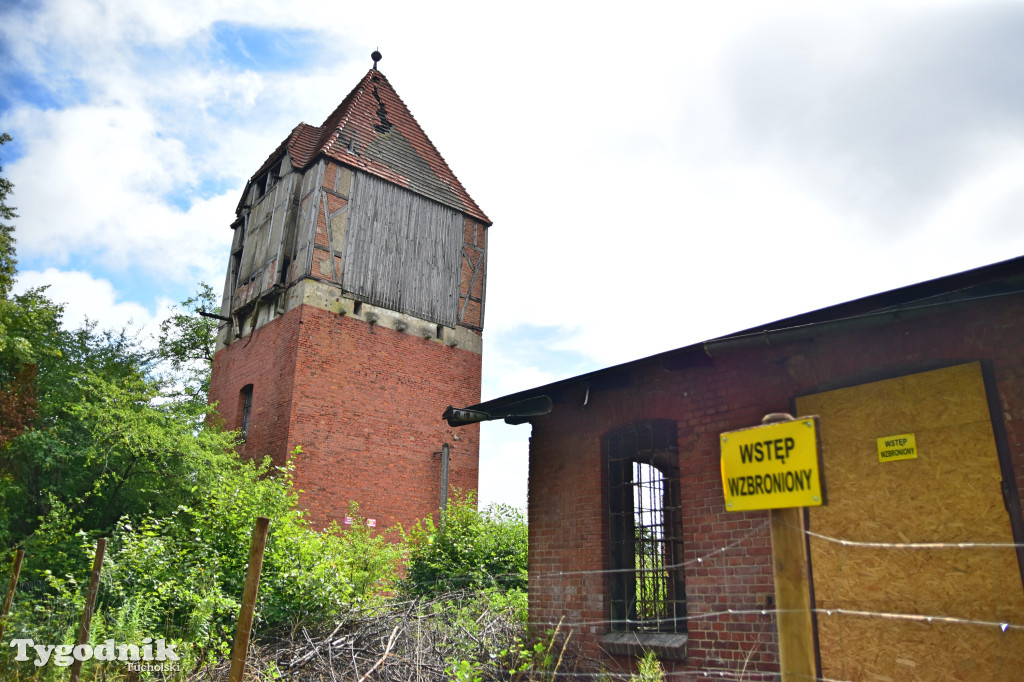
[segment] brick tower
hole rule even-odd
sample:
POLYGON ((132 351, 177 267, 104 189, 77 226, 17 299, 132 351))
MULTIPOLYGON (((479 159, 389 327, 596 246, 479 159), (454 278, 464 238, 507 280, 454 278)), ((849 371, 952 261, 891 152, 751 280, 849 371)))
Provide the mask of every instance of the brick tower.
POLYGON ((240 428, 246 438, 241 453, 252 458, 269 455, 280 464, 297 445, 303 449, 296 462, 295 481, 303 504, 318 528, 333 519, 343 524, 349 501, 358 501, 362 513, 380 528, 399 522, 406 526, 438 509, 446 487, 477 488, 479 429, 452 430, 439 417, 445 406, 476 404, 480 399, 487 229, 491 223, 466 191, 378 68, 376 63, 321 126, 299 124, 250 179, 237 209, 222 305, 222 317, 209 392, 228 428, 240 428))

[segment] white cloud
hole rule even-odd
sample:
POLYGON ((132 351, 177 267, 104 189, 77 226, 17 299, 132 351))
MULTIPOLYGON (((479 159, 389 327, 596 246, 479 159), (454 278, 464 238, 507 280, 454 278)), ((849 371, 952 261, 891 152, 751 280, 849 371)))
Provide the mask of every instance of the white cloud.
MULTIPOLYGON (((37 10, 11 14, 3 30, 23 72, 39 81, 35 99, 19 101, 0 114, 0 126, 13 133, 24 156, 6 164, 5 172, 16 184, 19 250, 23 257, 63 266, 71 262, 133 271, 137 277, 188 284, 198 279, 220 283, 232 234, 228 229, 245 181, 301 118, 318 123, 345 95, 338 83, 338 55, 344 51, 321 34, 324 62, 301 72, 258 73, 224 61, 208 61, 204 44, 214 20, 260 21, 243 6, 200 3, 172 10, 157 3, 50 3, 37 10)), ((354 70, 344 81, 349 88, 359 78, 354 70)))
POLYGON ((196 181, 197 170, 178 140, 160 137, 151 116, 145 110, 90 107, 78 107, 57 111, 19 110, 13 124, 24 133, 20 141, 29 152, 7 168, 16 188, 16 200, 20 215, 17 233, 19 252, 28 257, 44 257, 57 266, 85 258, 110 269, 133 269, 177 282, 190 282, 222 273, 229 246, 231 220, 238 195, 220 195, 208 200, 194 200, 186 211, 168 202, 167 197, 196 181))
POLYGON ((483 390, 484 400, 546 384, 560 378, 535 366, 536 358, 524 353, 509 352, 507 340, 503 342, 500 335, 495 335, 496 339, 486 341, 484 356, 484 373, 485 377, 483 390))
POLYGON ((751 153, 768 157, 779 171, 796 174, 805 190, 831 200, 836 211, 865 217, 878 232, 918 229, 924 216, 945 200, 945 196, 991 163, 991 150, 978 143, 1001 134, 1019 138, 1024 132, 1019 112, 1024 102, 1024 47, 1018 38, 1024 26, 1024 6, 1014 3, 990 3, 952 7, 936 7, 927 12, 879 11, 872 14, 829 11, 828 18, 856 19, 822 25, 806 22, 806 17, 780 16, 750 32, 728 59, 724 77, 731 86, 736 107, 737 141, 751 153))
POLYGON ((478 498, 483 506, 492 503, 505 504, 525 509, 526 503, 528 458, 527 453, 531 429, 529 425, 512 426, 499 422, 489 422, 481 425, 481 450, 478 498))
POLYGON ((168 316, 174 302, 162 298, 152 310, 136 302, 124 299, 109 281, 96 278, 89 273, 78 271, 62 271, 52 268, 41 271, 25 271, 18 274, 15 289, 17 294, 33 288, 47 287, 46 295, 50 300, 64 305, 63 326, 67 329, 79 329, 87 320, 96 323, 98 329, 120 330, 127 328, 141 333, 143 338, 155 335, 161 321, 168 316))

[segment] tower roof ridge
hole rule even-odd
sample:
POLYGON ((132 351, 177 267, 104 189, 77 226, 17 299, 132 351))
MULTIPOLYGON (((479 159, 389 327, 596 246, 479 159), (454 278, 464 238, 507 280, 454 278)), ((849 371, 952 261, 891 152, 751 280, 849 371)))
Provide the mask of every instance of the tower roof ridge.
POLYGON ((339 132, 345 125, 354 109, 359 105, 359 101, 365 92, 365 84, 373 71, 372 70, 364 76, 335 109, 324 121, 320 128, 323 132, 319 141, 318 150, 323 151, 336 140, 339 132))
POLYGON ((253 178, 265 172, 287 151, 295 168, 306 167, 321 155, 376 176, 471 216, 490 225, 491 221, 471 197, 382 72, 371 68, 319 127, 300 122, 263 165, 253 178))

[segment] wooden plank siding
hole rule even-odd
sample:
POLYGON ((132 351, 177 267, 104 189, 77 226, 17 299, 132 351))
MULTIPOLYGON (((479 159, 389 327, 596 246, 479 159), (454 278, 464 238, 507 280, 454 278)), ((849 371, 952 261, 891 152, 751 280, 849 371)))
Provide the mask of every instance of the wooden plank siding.
POLYGON ((243 224, 237 228, 241 233, 235 236, 242 251, 238 271, 234 273, 229 272, 229 278, 233 279, 233 290, 232 311, 244 305, 264 291, 273 286, 278 277, 277 269, 282 257, 282 246, 286 246, 292 232, 290 223, 294 220, 292 207, 297 181, 302 177, 291 172, 270 187, 264 195, 256 200, 253 206, 244 216, 243 224))
POLYGON ((256 199, 254 187, 250 195, 251 207, 243 210, 233 253, 239 255, 237 272, 229 272, 230 310, 236 314, 278 284, 287 285, 306 276, 340 285, 346 294, 358 300, 450 327, 460 325, 478 330, 482 328, 486 246, 486 226, 456 210, 377 177, 343 167, 322 158, 305 171, 288 172, 256 199))
POLYGON ((462 257, 463 217, 459 212, 370 175, 355 172, 342 256, 343 266, 343 288, 366 302, 452 327, 457 325, 459 280, 462 257))

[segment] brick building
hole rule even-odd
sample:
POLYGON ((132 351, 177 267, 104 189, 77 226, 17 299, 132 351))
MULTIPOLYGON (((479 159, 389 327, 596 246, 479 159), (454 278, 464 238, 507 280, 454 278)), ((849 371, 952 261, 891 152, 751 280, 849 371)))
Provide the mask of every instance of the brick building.
MULTIPOLYGON (((1024 670, 1024 525, 1018 489, 1024 476, 1024 257, 864 298, 471 406, 476 419, 507 417, 508 422, 533 424, 529 459, 530 619, 539 626, 563 623, 581 653, 624 667, 643 647, 657 651, 669 670, 734 679, 773 678, 779 670, 771 539, 766 511, 728 512, 723 501, 719 434, 756 425, 769 412, 819 416, 828 505, 808 508, 802 523, 808 549, 817 667, 826 679, 1011 679, 1024 670), (900 434, 916 434, 917 457, 900 461, 883 461, 876 439, 900 434)), ((449 412, 453 424, 468 416, 449 412)))
POLYGON ((476 489, 478 477, 478 428, 455 432, 436 416, 437 404, 465 404, 479 401, 488 219, 466 191, 377 66, 370 70, 319 127, 300 122, 252 176, 238 205, 222 303, 222 317, 209 392, 227 426, 243 430, 243 454, 281 462, 298 446, 301 450, 294 479, 314 523, 343 522, 350 499, 359 502, 362 513, 380 527, 409 523, 437 511, 447 488, 476 489))

